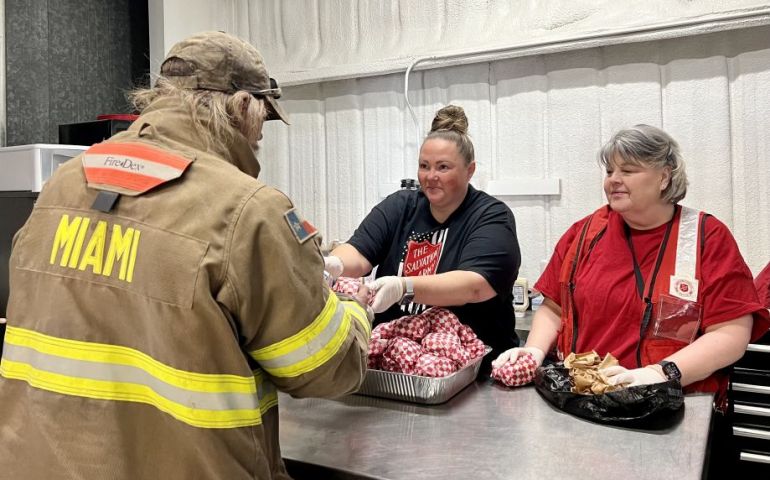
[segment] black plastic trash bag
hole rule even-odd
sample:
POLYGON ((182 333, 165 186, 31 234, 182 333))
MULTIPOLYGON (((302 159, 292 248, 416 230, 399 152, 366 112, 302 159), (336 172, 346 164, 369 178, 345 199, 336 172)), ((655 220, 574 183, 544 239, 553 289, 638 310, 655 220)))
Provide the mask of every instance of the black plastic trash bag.
POLYGON ((631 387, 599 395, 584 395, 571 392, 572 382, 568 369, 560 362, 538 368, 534 381, 536 389, 540 395, 557 408, 578 417, 599 423, 632 428, 655 429, 668 428, 681 419, 683 411, 684 396, 680 382, 675 380, 654 384, 631 387))

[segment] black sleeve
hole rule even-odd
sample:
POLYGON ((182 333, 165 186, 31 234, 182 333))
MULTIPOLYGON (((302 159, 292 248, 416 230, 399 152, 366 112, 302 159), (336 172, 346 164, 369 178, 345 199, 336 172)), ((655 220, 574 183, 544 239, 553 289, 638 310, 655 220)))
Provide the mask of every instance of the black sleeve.
POLYGON ((513 214, 507 206, 501 202, 495 202, 486 209, 470 234, 467 241, 463 247, 459 264, 455 270, 472 271, 481 274, 500 296, 509 293, 518 275, 521 260, 519 246, 516 234, 515 220, 513 214))
POLYGON ((408 203, 407 192, 397 192, 390 195, 373 209, 364 219, 347 242, 355 248, 374 266, 381 264, 387 255, 400 224, 405 215, 408 203))

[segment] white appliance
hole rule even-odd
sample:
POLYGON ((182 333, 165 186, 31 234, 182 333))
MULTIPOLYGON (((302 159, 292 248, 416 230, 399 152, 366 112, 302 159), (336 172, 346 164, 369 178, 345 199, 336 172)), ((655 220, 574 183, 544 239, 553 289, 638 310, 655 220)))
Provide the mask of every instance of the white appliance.
MULTIPOLYGON (((89 147, 73 145, 41 144, 33 144, 0 148, 0 317, 5 317, 9 290, 8 266, 13 235, 23 226, 31 212, 37 197, 44 183, 51 176, 58 166, 85 151, 89 147)), ((2 332, 5 325, 0 324, 0 345, 2 345, 2 332)))
POLYGON ((85 151, 89 147, 76 145, 40 144, 24 145, 0 148, 0 191, 40 192, 43 184, 53 173, 58 166, 85 151))

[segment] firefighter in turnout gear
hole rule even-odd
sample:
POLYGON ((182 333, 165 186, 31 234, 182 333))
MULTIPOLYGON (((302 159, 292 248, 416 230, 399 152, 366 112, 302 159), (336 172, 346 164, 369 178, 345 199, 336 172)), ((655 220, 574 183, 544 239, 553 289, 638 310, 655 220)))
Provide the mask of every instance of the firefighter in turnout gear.
POLYGON ((225 33, 209 32, 193 36, 174 46, 161 66, 161 76, 153 88, 131 93, 140 115, 130 129, 88 149, 83 155, 62 165, 46 184, 28 221, 15 237, 10 264, 11 289, 5 343, 0 371, 0 466, 4 477, 20 479, 146 479, 151 478, 288 479, 278 444, 277 390, 301 397, 337 397, 357 390, 365 372, 371 313, 364 304, 365 286, 354 299, 337 297, 323 281, 323 263, 316 230, 282 193, 256 180, 260 168, 255 155, 264 120, 288 118, 276 101, 281 89, 268 75, 260 53, 251 45, 225 33))

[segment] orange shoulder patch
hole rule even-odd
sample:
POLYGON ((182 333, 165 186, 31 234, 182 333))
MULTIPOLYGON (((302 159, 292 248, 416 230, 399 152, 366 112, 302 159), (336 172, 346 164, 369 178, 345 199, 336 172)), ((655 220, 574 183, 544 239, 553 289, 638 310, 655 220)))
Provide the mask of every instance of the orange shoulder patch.
POLYGON ((85 152, 82 158, 83 167, 89 187, 101 190, 111 191, 130 196, 136 196, 169 181, 180 177, 194 160, 152 146, 136 143, 112 143, 108 142, 94 145, 85 152))

